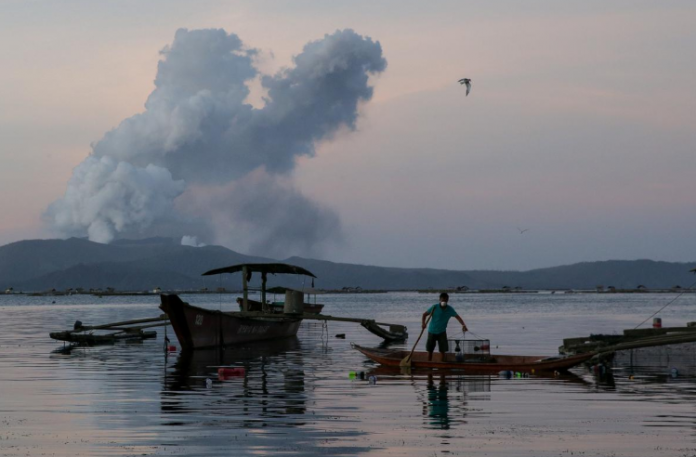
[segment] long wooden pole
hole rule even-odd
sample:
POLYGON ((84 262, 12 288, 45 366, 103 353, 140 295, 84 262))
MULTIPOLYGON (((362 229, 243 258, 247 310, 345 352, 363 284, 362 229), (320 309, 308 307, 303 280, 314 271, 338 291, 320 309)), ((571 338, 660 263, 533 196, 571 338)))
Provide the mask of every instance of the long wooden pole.
MULTIPOLYGON (((113 323, 94 326, 83 326, 76 329, 71 330, 70 332, 80 332, 93 330, 106 329, 110 329, 113 327, 119 327, 129 325, 162 321, 163 322, 169 322, 165 314, 161 316, 156 318, 150 318, 133 320, 117 322, 113 323)), ((140 328, 146 328, 141 326, 140 328)))
POLYGON ((400 367, 411 367, 411 359, 416 347, 422 336, 428 324, 432 317, 435 310, 435 306, 440 306, 438 305, 434 305, 431 312, 422 328, 421 332, 412 349, 408 356, 405 357, 400 363, 400 367))

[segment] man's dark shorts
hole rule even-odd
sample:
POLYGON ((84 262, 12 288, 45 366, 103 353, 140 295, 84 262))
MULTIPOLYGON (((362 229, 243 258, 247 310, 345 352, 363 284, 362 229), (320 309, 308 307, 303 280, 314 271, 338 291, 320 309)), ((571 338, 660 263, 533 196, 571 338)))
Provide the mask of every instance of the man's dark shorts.
POLYGON ((426 344, 426 350, 429 352, 433 352, 435 348, 436 342, 438 343, 439 351, 442 352, 447 352, 449 348, 448 347, 447 335, 445 331, 441 333, 437 334, 428 333, 428 338, 426 344))

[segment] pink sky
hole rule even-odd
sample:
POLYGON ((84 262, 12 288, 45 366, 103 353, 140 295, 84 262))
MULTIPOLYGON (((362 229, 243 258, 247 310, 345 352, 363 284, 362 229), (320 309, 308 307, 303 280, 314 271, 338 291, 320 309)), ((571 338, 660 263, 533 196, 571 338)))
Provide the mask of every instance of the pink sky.
MULTIPOLYGON (((691 237, 696 220, 696 129, 696 62, 693 58, 696 6, 691 2, 586 2, 573 6, 551 2, 440 2, 427 6, 420 2, 292 2, 147 2, 71 2, 51 3, 8 1, 0 5, 0 52, 5 70, 0 73, 0 187, 0 245, 25 238, 50 237, 40 219, 47 205, 62 195, 72 171, 90 152, 90 145, 125 118, 139 112, 152 89, 160 49, 171 42, 176 28, 222 28, 262 51, 261 70, 269 73, 289 64, 305 43, 346 27, 380 42, 389 68, 374 81, 375 98, 364 106, 356 132, 345 132, 319 146, 317 157, 302 159, 294 172, 296 184, 308 195, 339 213, 347 240, 323 253, 330 260, 394 266, 425 266, 458 269, 524 269, 592 260, 648 258, 675 261, 696 261, 696 245, 691 237), (472 94, 466 98, 456 79, 467 76, 473 80, 472 94), (530 228, 521 236, 516 227, 530 228)), ((248 246, 227 246, 244 253, 248 246)))

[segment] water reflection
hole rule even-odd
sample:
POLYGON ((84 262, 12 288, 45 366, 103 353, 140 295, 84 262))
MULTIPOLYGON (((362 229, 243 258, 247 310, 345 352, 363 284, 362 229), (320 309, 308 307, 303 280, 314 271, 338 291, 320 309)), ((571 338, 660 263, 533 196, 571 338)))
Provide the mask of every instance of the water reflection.
POLYGON ((613 361, 613 366, 621 369, 636 370, 640 371, 646 369, 661 370, 670 375, 675 369, 678 376, 696 376, 696 343, 686 343, 682 344, 669 345, 637 349, 616 352, 613 361))
MULTIPOLYGON (((74 350, 68 355, 48 354, 57 346, 46 334, 71 326, 76 319, 97 323, 151 317, 156 304, 130 304, 106 297, 98 304, 0 306, 0 408, 3 412, 0 454, 5 455, 233 455, 399 455, 410 456, 456 454, 479 455, 603 455, 666 456, 693 455, 696 444, 694 344, 680 353, 676 347, 660 349, 651 360, 644 352, 619 354, 610 370, 597 374, 582 367, 567 375, 523 378, 481 377, 470 373, 413 370, 413 374, 379 368, 349 347, 351 340, 373 346, 380 343, 360 327, 346 324, 303 324, 297 340, 216 351, 163 355, 163 336, 134 345, 123 344, 74 350), (219 365, 245 368, 244 375, 221 381, 216 377, 219 365), (348 378, 349 371, 364 371, 377 377, 376 384, 348 378), (345 340, 333 336, 345 332, 345 340)), ((472 319, 495 339, 523 348, 527 353, 544 353, 556 348, 561 337, 627 327, 638 311, 653 312, 651 307, 630 302, 583 305, 582 318, 577 310, 579 296, 553 297, 564 302, 548 306, 527 296, 483 297, 471 297, 472 319), (506 328, 513 325, 550 328, 549 332, 510 334, 506 328), (603 313, 608 309, 617 314, 609 322, 603 313)), ((380 309, 381 319, 413 325, 422 313, 421 306, 403 304, 421 301, 420 295, 328 296, 338 315, 368 316, 380 309)), ((683 321, 693 306, 680 314, 683 321)), ((195 300, 213 300, 206 295, 195 300)))
MULTIPOLYGON (((296 337, 244 346, 182 352, 171 370, 165 373, 162 393, 162 411, 175 414, 205 412, 216 414, 247 417, 263 426, 267 425, 265 419, 276 418, 280 416, 306 414, 305 376, 301 344, 296 337), (218 376, 219 367, 242 367, 243 372, 228 376, 218 376)), ((289 422, 292 427, 302 422, 289 422)))
POLYGON ((446 378, 444 374, 438 376, 439 380, 436 387, 433 374, 429 374, 427 382, 427 400, 424 405, 423 412, 430 427, 445 430, 449 430, 450 426, 449 410, 448 385, 446 378))

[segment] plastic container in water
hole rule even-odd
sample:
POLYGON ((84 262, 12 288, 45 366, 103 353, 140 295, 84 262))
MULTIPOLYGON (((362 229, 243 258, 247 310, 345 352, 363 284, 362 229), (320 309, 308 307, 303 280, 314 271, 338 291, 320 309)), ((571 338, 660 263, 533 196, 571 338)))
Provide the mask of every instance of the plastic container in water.
POLYGON ((245 373, 245 369, 240 367, 233 368, 218 368, 218 378, 223 379, 234 377, 243 377, 245 373))
POLYGON ((373 385, 376 384, 377 380, 376 376, 372 375, 368 377, 369 384, 373 385))
POLYGON ((653 328, 662 328, 662 322, 661 318, 657 317, 656 316, 653 320, 653 328))

